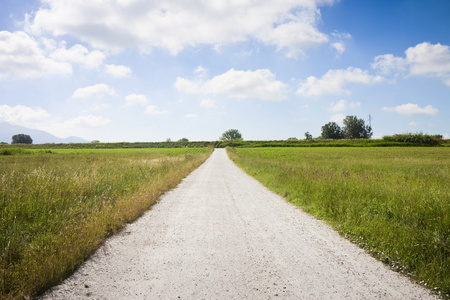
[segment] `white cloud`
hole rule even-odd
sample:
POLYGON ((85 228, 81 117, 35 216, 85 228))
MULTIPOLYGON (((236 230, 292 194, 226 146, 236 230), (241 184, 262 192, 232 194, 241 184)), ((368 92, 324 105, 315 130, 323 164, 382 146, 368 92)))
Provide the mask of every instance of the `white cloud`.
POLYGON ((110 120, 103 117, 89 114, 80 116, 63 121, 58 120, 54 118, 45 110, 39 107, 31 107, 20 105, 14 106, 14 107, 6 105, 0 105, 0 122, 6 122, 12 124, 46 131, 61 137, 78 134, 82 128, 89 128, 103 127, 110 123, 110 120))
POLYGON ((347 101, 345 100, 340 100, 336 103, 332 102, 330 106, 330 110, 333 111, 343 111, 347 109, 347 101))
POLYGON ((129 77, 132 73, 131 69, 129 67, 121 65, 117 65, 110 64, 106 65, 105 66, 105 70, 106 72, 114 77, 120 78, 129 77))
POLYGON ((34 108, 26 106, 20 105, 14 106, 14 107, 6 105, 0 105, 0 122, 7 122, 11 124, 20 125, 29 125, 38 122, 44 121, 49 118, 50 114, 42 108, 38 107, 34 107, 34 108))
POLYGON ((392 72, 407 72, 408 75, 427 75, 439 77, 444 81, 446 85, 450 86, 450 51, 449 46, 439 44, 430 44, 428 41, 409 48, 405 52, 405 57, 396 57, 391 54, 381 55, 376 57, 372 67, 378 69, 385 73, 392 72))
POLYGON ((103 117, 104 116, 87 115, 86 116, 82 116, 68 120, 68 121, 64 122, 64 127, 69 128, 82 127, 86 127, 90 128, 95 127, 101 127, 105 126, 110 123, 110 120, 103 117))
POLYGON ((185 117, 188 118, 193 118, 197 117, 197 115, 192 113, 188 114, 186 114, 185 117))
POLYGON ((115 96, 117 96, 117 92, 112 88, 106 84, 97 84, 83 88, 79 88, 73 93, 72 98, 87 98, 94 97, 101 98, 106 95, 115 96))
POLYGON ((380 76, 375 76, 369 75, 367 71, 364 71, 358 68, 348 67, 350 68, 344 69, 330 70, 324 75, 320 79, 314 76, 308 77, 306 81, 302 83, 297 91, 298 94, 305 96, 316 96, 328 94, 350 94, 349 90, 345 89, 345 86, 349 83, 371 84, 380 82, 384 80, 384 78, 380 76))
POLYGON ((345 44, 341 42, 336 42, 331 44, 333 48, 337 51, 338 55, 343 54, 341 53, 345 52, 345 44))
POLYGON ((202 78, 197 78, 193 80, 178 77, 175 83, 176 89, 185 93, 198 94, 208 94, 215 95, 220 94, 239 99, 254 98, 263 100, 278 101, 286 98, 286 93, 287 85, 275 79, 275 75, 266 69, 262 69, 254 71, 242 71, 231 69, 225 73, 216 76, 209 80, 202 78))
POLYGON ((126 105, 126 106, 130 106, 137 105, 144 106, 146 105, 148 101, 145 95, 139 94, 131 94, 125 97, 126 105))
POLYGON ((66 44, 67 43, 63 42, 60 48, 57 49, 50 54, 51 58, 57 61, 63 62, 67 62, 80 64, 88 68, 98 68, 102 65, 104 60, 105 60, 106 56, 103 52, 96 50, 90 52, 87 48, 79 44, 77 44, 66 50, 66 44))
POLYGON ((332 116, 331 116, 330 120, 333 122, 340 123, 342 123, 345 118, 344 114, 336 114, 332 116))
POLYGON ((90 1, 54 0, 45 0, 45 5, 29 18, 27 27, 30 32, 37 33, 49 32, 55 36, 72 35, 96 48, 118 50, 130 47, 136 47, 144 51, 149 51, 156 46, 168 49, 172 54, 176 54, 184 48, 201 44, 208 44, 214 46, 253 39, 269 45, 273 45, 285 52, 287 56, 301 56, 306 48, 328 42, 328 37, 317 29, 317 24, 320 20, 320 13, 318 6, 331 4, 336 0, 289 0, 267 1, 192 1, 174 0, 158 1, 136 0, 132 1, 98 0, 95 5, 90 1))
POLYGON ((344 39, 351 39, 351 34, 350 34, 346 32, 342 32, 335 30, 331 33, 331 37, 332 36, 335 38, 343 40, 344 39))
POLYGON ((389 112, 394 112, 403 115, 414 115, 421 114, 430 115, 434 115, 438 114, 438 110, 430 105, 428 105, 422 108, 418 105, 417 104, 407 103, 409 104, 405 104, 394 107, 383 107, 382 110, 389 112))
POLYGON ((265 43, 275 45, 280 51, 285 49, 287 57, 297 57, 300 55, 304 55, 304 49, 322 44, 328 42, 328 37, 324 34, 318 31, 315 25, 315 20, 312 19, 311 12, 310 15, 305 18, 305 16, 297 17, 299 16, 290 16, 286 22, 266 32, 261 31, 261 40, 265 43))
POLYGON ((154 105, 150 105, 146 107, 146 113, 152 115, 160 115, 168 113, 168 111, 166 110, 160 110, 154 105))
POLYGON ((340 32, 336 30, 330 34, 333 40, 335 40, 336 41, 331 43, 331 47, 335 49, 337 53, 337 56, 339 56, 343 53, 345 52, 346 48, 344 41, 344 40, 351 39, 351 35, 348 33, 344 32, 340 32))
POLYGON ((14 32, 0 31, 0 78, 26 78, 41 77, 49 75, 67 75, 72 73, 72 66, 68 63, 56 61, 54 59, 47 57, 37 41, 24 32, 20 31, 14 32))
POLYGON ((425 42, 409 48, 405 52, 407 61, 410 66, 410 73, 413 75, 420 75, 433 74, 437 76, 450 76, 450 53, 449 46, 445 45, 437 44, 433 45, 429 43, 425 42))
POLYGON ((371 64, 372 68, 379 69, 383 74, 387 74, 394 70, 403 71, 405 70, 407 65, 405 60, 399 57, 395 57, 391 54, 384 54, 386 55, 382 55, 375 57, 375 62, 371 64))
POLYGON ((414 122, 409 122, 408 125, 412 127, 416 127, 420 124, 417 122, 416 122, 412 121, 414 122))

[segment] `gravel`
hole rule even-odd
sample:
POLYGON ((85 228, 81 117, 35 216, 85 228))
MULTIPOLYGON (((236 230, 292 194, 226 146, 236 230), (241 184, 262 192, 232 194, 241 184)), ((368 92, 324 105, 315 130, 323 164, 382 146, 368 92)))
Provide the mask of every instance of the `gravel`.
POLYGON ((359 248, 341 237, 327 225, 315 219, 271 192, 234 165, 223 149, 216 149, 210 158, 194 172, 182 181, 178 187, 162 196, 159 203, 134 223, 129 225, 117 235, 111 238, 76 272, 61 285, 50 290, 40 299, 435 299, 429 292, 399 274, 392 271, 359 248))

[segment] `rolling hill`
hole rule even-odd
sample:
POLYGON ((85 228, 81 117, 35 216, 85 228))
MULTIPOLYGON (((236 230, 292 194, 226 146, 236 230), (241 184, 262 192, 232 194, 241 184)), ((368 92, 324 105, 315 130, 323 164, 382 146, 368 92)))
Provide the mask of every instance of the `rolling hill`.
POLYGON ((54 143, 86 143, 90 141, 77 137, 73 137, 61 138, 53 135, 47 132, 40 130, 32 129, 20 126, 14 125, 4 122, 0 122, 0 142, 11 143, 13 135, 20 134, 25 134, 30 135, 33 141, 33 144, 54 143))

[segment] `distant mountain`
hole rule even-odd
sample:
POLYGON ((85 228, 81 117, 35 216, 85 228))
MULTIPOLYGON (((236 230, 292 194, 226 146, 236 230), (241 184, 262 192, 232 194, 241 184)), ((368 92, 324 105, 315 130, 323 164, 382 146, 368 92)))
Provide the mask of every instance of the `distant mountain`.
POLYGON ((10 144, 12 140, 12 136, 18 134, 26 134, 30 136, 33 140, 33 144, 54 143, 87 143, 90 141, 77 137, 73 137, 61 138, 53 135, 47 132, 40 130, 31 129, 15 125, 10 124, 5 122, 0 122, 0 142, 5 142, 10 144))

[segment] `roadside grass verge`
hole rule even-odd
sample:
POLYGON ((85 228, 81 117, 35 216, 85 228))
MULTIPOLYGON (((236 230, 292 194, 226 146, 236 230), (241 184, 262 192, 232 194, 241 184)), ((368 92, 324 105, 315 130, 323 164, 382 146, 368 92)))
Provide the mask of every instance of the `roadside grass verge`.
POLYGON ((361 247, 397 271, 401 272, 444 297, 449 298, 450 288, 450 151, 447 147, 415 147, 411 148, 227 148, 231 159, 245 171, 270 189, 311 214, 328 222, 341 234, 361 247))
POLYGON ((190 149, 146 149, 78 150, 55 150, 45 154, 30 150, 28 154, 6 155, 0 157, 0 252, 0 299, 27 299, 35 296, 61 281, 70 274, 110 236, 141 215, 155 203, 161 194, 174 187, 210 155, 212 148, 192 148, 190 149))

